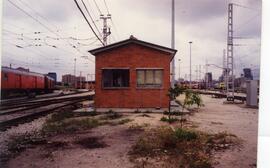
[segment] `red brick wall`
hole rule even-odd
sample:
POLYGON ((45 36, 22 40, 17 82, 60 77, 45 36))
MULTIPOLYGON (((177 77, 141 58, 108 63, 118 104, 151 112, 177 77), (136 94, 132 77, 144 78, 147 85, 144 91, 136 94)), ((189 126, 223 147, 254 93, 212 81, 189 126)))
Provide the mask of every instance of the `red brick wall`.
POLYGON ((167 108, 169 105, 169 99, 167 95, 170 84, 170 63, 171 57, 168 53, 162 52, 149 48, 135 44, 130 44, 105 52, 101 53, 96 56, 96 73, 95 104, 95 108, 120 108, 118 107, 127 108, 147 108, 151 107, 153 108, 158 107, 167 108), (102 68, 109 68, 112 67, 130 68, 130 87, 127 89, 113 89, 115 90, 102 89, 102 68), (163 68, 163 85, 161 89, 144 89, 136 88, 136 68, 163 68))

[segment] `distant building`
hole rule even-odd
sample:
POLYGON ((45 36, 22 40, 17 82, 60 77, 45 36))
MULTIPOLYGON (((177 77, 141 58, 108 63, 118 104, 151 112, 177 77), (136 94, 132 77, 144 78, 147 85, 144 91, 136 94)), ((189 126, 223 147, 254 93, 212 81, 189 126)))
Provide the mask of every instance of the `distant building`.
POLYGON ((212 83, 213 85, 212 81, 213 83, 212 74, 213 73, 209 72, 205 74, 205 80, 206 86, 207 88, 212 87, 212 83))
POLYGON ((250 68, 245 68, 243 69, 244 73, 244 77, 249 80, 253 80, 253 77, 252 72, 250 68))
POLYGON ((79 87, 78 84, 81 85, 79 84, 86 81, 86 77, 82 76, 77 76, 77 77, 73 75, 69 74, 64 75, 62 77, 62 81, 63 85, 66 85, 71 86, 77 88, 79 87))
POLYGON ((82 76, 77 76, 76 78, 76 82, 82 82, 86 81, 86 77, 82 76))
POLYGON ((73 86, 74 86, 76 81, 76 77, 75 76, 70 74, 65 74, 67 75, 63 75, 62 78, 62 82, 64 85, 73 86))
POLYGON ((57 74, 54 72, 50 72, 46 75, 54 79, 56 83, 57 81, 57 74))

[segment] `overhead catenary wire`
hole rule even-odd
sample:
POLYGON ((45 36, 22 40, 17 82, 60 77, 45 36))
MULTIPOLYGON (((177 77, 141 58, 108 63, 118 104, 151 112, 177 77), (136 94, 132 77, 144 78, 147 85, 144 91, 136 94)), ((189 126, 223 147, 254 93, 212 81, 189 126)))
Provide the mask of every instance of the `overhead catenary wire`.
POLYGON ((102 13, 96 1, 97 0, 93 0, 98 11, 101 16, 102 13))
POLYGON ((84 0, 81 0, 81 2, 82 2, 85 9, 87 13, 95 27, 99 34, 100 37, 101 35, 101 34, 99 30, 92 17, 87 7, 84 2, 84 0))
POLYGON ((107 14, 110 14, 106 1, 107 0, 103 0, 105 7, 107 11, 107 14))
MULTIPOLYGON (((15 3, 10 0, 7 1, 9 2, 15 7, 22 12, 34 20, 50 32, 61 38, 61 36, 57 33, 55 33, 59 31, 54 32, 56 31, 54 31, 49 27, 36 18, 34 17, 26 11, 20 7, 15 3)), ((71 47, 81 54, 83 54, 78 48, 69 42, 65 40, 71 47)))
POLYGON ((92 26, 89 22, 87 18, 79 5, 77 1, 78 0, 74 0, 75 3, 77 7, 83 16, 90 28, 94 34, 96 36, 103 46, 105 46, 101 39, 100 39, 94 30, 92 26))

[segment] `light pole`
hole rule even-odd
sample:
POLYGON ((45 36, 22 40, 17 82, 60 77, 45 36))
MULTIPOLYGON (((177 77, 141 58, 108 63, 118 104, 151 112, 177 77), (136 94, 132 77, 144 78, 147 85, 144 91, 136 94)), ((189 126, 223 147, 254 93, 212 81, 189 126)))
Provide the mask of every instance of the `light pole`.
POLYGON ((191 90, 191 78, 192 74, 191 61, 191 47, 192 41, 189 42, 190 46, 190 73, 189 86, 191 90))
POLYGON ((179 63, 179 83, 181 80, 180 71, 180 67, 181 59, 178 59, 179 63))

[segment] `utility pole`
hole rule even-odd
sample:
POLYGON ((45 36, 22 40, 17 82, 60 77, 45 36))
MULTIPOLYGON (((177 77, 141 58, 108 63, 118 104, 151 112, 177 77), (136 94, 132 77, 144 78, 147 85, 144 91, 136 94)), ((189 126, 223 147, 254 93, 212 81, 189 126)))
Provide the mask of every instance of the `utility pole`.
POLYGON ((198 65, 196 65, 196 81, 198 81, 198 65))
POLYGON ((179 63, 179 83, 181 80, 180 71, 180 67, 181 59, 178 59, 179 63))
MULTIPOLYGON (((171 34, 171 48, 174 49, 175 49, 175 0, 172 0, 172 19, 171 34)), ((175 58, 173 58, 172 63, 172 72, 171 70, 172 75, 171 82, 171 86, 173 86, 175 82, 175 58)))
POLYGON ((206 58, 205 71, 206 71, 205 74, 205 79, 206 87, 206 91, 208 88, 208 74, 207 76, 208 72, 208 61, 206 58))
POLYGON ((75 57, 74 62, 74 86, 76 89, 76 61, 77 59, 75 57))
POLYGON ((192 41, 189 42, 190 46, 190 73, 189 78, 190 76, 189 81, 189 86, 191 90, 191 85, 192 73, 191 60, 191 47, 192 41))
POLYGON ((102 14, 101 13, 100 18, 101 20, 102 18, 103 22, 102 37, 103 43, 106 47, 107 43, 107 37, 111 34, 110 27, 107 26, 107 19, 111 19, 111 14, 107 14, 107 16, 105 16, 102 14))
POLYGON ((81 80, 82 76, 82 71, 80 71, 80 89, 82 89, 82 78, 81 80))
POLYGON ((199 87, 201 90, 201 65, 199 65, 199 87))
POLYGON ((228 8, 228 24, 227 41, 227 61, 226 78, 226 84, 227 88, 226 93, 227 97, 227 101, 234 101, 234 68, 233 63, 234 65, 233 52, 233 4, 231 3, 229 3, 228 8))

